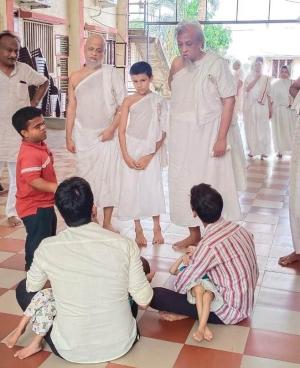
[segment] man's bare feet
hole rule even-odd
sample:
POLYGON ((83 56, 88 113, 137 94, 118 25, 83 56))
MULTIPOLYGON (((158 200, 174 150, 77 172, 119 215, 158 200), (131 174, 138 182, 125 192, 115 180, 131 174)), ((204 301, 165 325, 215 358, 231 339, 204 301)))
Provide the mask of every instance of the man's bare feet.
POLYGON ((158 227, 154 227, 153 230, 154 237, 153 238, 152 244, 164 244, 164 240, 161 230, 160 226, 158 227))
POLYGON ((111 225, 113 224, 104 224, 103 222, 103 228, 110 231, 117 233, 118 233, 120 232, 111 225))
POLYGON ((147 246, 147 239, 145 237, 142 229, 137 230, 136 228, 135 233, 136 231, 136 236, 135 240, 138 245, 138 246, 145 247, 147 246))
POLYGON ((195 341, 196 340, 198 342, 202 342, 204 339, 204 330, 202 329, 197 329, 196 332, 193 333, 193 337, 195 341))
POLYGON ((286 256, 280 257, 278 263, 282 266, 287 266, 295 262, 300 261, 300 254, 296 254, 296 252, 295 251, 290 254, 286 256))
POLYGON ((25 331, 25 327, 23 328, 16 328, 4 341, 4 342, 8 348, 13 348, 20 337, 24 332, 25 331))
POLYGON ((189 318, 188 316, 172 313, 164 311, 160 311, 159 313, 160 319, 167 321, 174 321, 181 320, 189 318))
POLYGON ((213 335, 212 331, 207 327, 209 326, 206 326, 204 332, 204 339, 208 341, 211 341, 213 339, 213 335))
POLYGON ((153 271, 149 272, 146 276, 146 277, 150 284, 152 280, 155 275, 155 271, 153 271))
POLYGON ((185 250, 187 247, 192 246, 196 246, 198 242, 196 239, 195 239, 191 235, 186 238, 173 244, 172 248, 175 250, 185 250))
POLYGON ((14 355, 14 357, 21 359, 24 359, 37 353, 42 349, 42 345, 41 342, 37 343, 34 341, 32 341, 28 346, 24 348, 17 351, 14 355))
POLYGON ((10 227, 13 227, 21 225, 22 222, 21 221, 17 216, 9 216, 7 220, 10 227))

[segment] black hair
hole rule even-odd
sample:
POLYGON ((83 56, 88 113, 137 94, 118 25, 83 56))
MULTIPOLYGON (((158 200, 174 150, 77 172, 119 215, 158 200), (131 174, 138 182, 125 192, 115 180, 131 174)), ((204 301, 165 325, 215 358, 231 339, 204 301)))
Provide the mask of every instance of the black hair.
POLYGON ((223 201, 222 197, 218 191, 214 189, 209 185, 204 183, 200 184, 192 187, 191 192, 190 202, 192 210, 196 212, 201 221, 205 223, 213 223, 217 221, 221 216, 223 208, 223 201))
POLYGON ((18 41, 19 45, 21 43, 20 40, 20 39, 17 35, 12 32, 8 30, 3 30, 5 31, 0 32, 0 42, 1 40, 1 39, 5 37, 9 37, 13 38, 18 41))
POLYGON ((153 75, 152 72, 152 68, 150 64, 144 61, 140 61, 133 64, 130 69, 130 75, 146 74, 150 79, 153 75))
POLYGON ((42 111, 39 109, 35 107, 28 106, 20 109, 16 111, 12 117, 12 123, 17 132, 22 136, 21 132, 22 130, 26 130, 28 126, 28 121, 33 119, 42 115, 42 111))
POLYGON ((290 73, 289 68, 287 65, 283 65, 280 67, 280 72, 283 68, 284 69, 288 71, 288 73, 290 73))
POLYGON ((261 62, 263 65, 264 61, 263 57, 259 56, 257 58, 256 56, 255 62, 261 62))
POLYGON ((88 182, 84 179, 80 177, 72 177, 67 179, 60 183, 55 193, 55 203, 59 211, 67 225, 71 227, 75 227, 83 225, 91 222, 93 204, 94 202, 93 194, 90 186, 88 182))

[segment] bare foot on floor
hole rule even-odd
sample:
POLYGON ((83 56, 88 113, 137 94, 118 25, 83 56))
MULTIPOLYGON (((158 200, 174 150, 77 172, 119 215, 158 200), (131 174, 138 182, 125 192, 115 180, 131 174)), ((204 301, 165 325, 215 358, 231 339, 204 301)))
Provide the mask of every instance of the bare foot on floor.
POLYGON ((189 318, 190 317, 178 314, 162 311, 159 312, 160 319, 167 321, 174 321, 181 320, 189 318))
POLYGON ((150 284, 152 280, 155 275, 155 271, 152 271, 146 275, 146 277, 149 282, 150 284))
POLYGON ((287 266, 295 262, 300 261, 300 254, 295 254, 297 253, 293 252, 292 253, 286 256, 280 257, 278 263, 282 266, 287 266))
POLYGON ((205 340, 210 341, 213 339, 213 334, 211 330, 206 326, 204 332, 204 338, 205 340))
POLYGON ((197 329, 199 330, 195 330, 197 331, 193 333, 193 336, 194 340, 197 340, 195 341, 200 342, 204 340, 204 330, 202 329, 197 329))
POLYGON ((4 342, 8 348, 13 348, 20 337, 24 332, 25 330, 25 328, 21 329, 18 329, 18 328, 12 332, 5 340, 4 342))
POLYGON ((37 353, 42 350, 42 345, 40 344, 35 344, 31 343, 30 345, 24 348, 17 351, 14 355, 14 357, 21 359, 24 359, 37 353))
POLYGON ((138 245, 138 246, 142 247, 146 247, 147 245, 147 240, 144 235, 143 230, 136 230, 136 236, 135 240, 138 245))
MULTIPOLYGON (((182 251, 186 250, 186 248, 192 245, 192 246, 196 246, 198 242, 198 241, 191 236, 188 236, 188 237, 180 241, 173 244, 172 248, 175 250, 182 250, 182 251)), ((200 242, 200 239, 199 240, 200 242)))
POLYGON ((13 227, 21 225, 22 222, 21 221, 17 216, 10 216, 9 218, 8 216, 7 222, 8 220, 8 225, 12 227, 13 227))
POLYGON ((103 228, 110 231, 117 233, 118 233, 120 232, 111 225, 113 224, 103 224, 103 228))
POLYGON ((162 234, 161 229, 160 227, 155 227, 153 230, 154 237, 153 238, 152 244, 164 244, 164 239, 162 234))

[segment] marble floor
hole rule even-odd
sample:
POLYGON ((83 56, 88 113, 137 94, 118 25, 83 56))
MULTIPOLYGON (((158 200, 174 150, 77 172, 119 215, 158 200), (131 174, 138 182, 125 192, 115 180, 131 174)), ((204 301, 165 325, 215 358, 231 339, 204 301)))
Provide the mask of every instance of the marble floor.
MULTIPOLYGON (((139 343, 125 356, 115 361, 102 364, 85 365, 89 367, 119 368, 123 367, 150 368, 239 368, 291 368, 300 367, 300 263, 284 268, 277 264, 278 257, 291 252, 292 246, 289 224, 288 207, 289 157, 278 160, 274 157, 263 161, 253 160, 248 161, 248 189, 240 194, 244 226, 254 234, 260 272, 260 276, 255 295, 255 305, 252 317, 236 326, 211 326, 215 336, 213 342, 196 343, 191 337, 197 323, 190 319, 174 322, 167 322, 159 320, 157 312, 150 309, 140 312, 138 324, 142 337, 139 343)), ((23 227, 13 228, 8 227, 4 214, 5 196, 0 196, 0 342, 15 328, 20 318, 21 311, 16 302, 14 289, 20 280, 24 278, 24 246, 25 232, 23 227)), ((172 243, 184 235, 186 231, 170 223, 168 214, 162 216, 162 226, 165 238, 165 245, 155 246, 151 245, 151 221, 144 222, 149 243, 142 253, 149 261, 156 274, 152 286, 170 285, 172 281, 167 271, 169 266, 178 255, 171 247, 172 243)), ((19 347, 10 350, 1 342, 0 347, 0 368, 57 368, 86 366, 64 362, 54 356, 46 345, 45 350, 23 361, 14 358, 13 354, 19 347)), ((55 156, 55 166, 59 180, 74 174, 74 158, 64 150, 64 131, 50 131, 48 143, 55 156)), ((122 233, 128 236, 133 236, 132 223, 118 224, 122 233)), ((28 329, 17 345, 24 346, 30 338, 32 332, 28 329)), ((7 174, 5 171, 1 179, 2 184, 7 185, 7 174)), ((63 229, 64 225, 60 220, 59 229, 63 229)))

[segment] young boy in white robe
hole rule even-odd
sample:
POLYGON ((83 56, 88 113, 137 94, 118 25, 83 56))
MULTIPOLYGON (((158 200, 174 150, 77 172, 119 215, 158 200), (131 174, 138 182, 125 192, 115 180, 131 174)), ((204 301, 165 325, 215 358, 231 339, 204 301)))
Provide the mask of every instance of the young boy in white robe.
POLYGON ((166 101, 160 96, 150 90, 150 84, 152 80, 152 67, 147 63, 142 61, 133 64, 130 70, 131 78, 137 93, 125 98, 122 105, 119 129, 119 139, 123 160, 121 170, 121 179, 118 215, 121 220, 133 219, 135 224, 136 241, 139 246, 147 246, 147 241, 140 220, 149 217, 153 217, 153 244, 164 244, 160 223, 160 214, 165 213, 165 204, 162 179, 162 169, 165 163, 165 153, 163 145, 166 135, 166 130, 164 126, 166 122, 167 110, 166 101))

